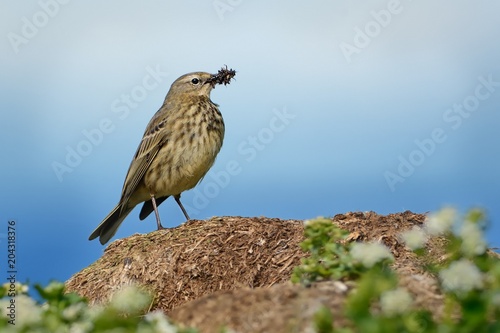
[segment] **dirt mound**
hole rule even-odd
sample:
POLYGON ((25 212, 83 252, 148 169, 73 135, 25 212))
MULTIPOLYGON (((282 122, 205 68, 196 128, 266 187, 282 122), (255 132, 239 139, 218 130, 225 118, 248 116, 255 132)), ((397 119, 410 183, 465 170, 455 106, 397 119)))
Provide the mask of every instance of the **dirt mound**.
MULTIPOLYGON (((304 221, 261 218, 221 217, 203 221, 192 220, 174 229, 153 232, 145 235, 136 235, 113 242, 98 261, 72 277, 67 283, 68 291, 74 291, 88 298, 91 303, 106 302, 114 291, 129 283, 135 283, 149 288, 156 296, 151 309, 162 309, 174 320, 187 326, 198 327, 201 332, 219 332, 221 327, 227 327, 240 332, 287 332, 292 326, 299 331, 307 331, 311 324, 311 318, 322 305, 331 309, 337 326, 345 321, 342 317, 342 306, 350 286, 341 282, 321 282, 307 288, 289 283, 292 270, 304 255, 299 246, 303 238, 304 221)), ((400 283, 412 293, 417 304, 437 315, 441 312, 442 300, 435 278, 427 274, 422 268, 424 262, 439 262, 443 253, 443 240, 436 238, 428 243, 427 254, 422 258, 405 248, 400 239, 400 232, 424 223, 425 215, 406 212, 384 216, 371 212, 338 214, 331 220, 350 233, 347 241, 380 241, 389 247, 395 258, 394 267, 400 276, 400 283)))
MULTIPOLYGON (((328 281, 314 284, 308 289, 300 285, 294 285, 289 282, 276 285, 269 288, 261 288, 251 289, 247 288, 222 292, 206 296, 173 310, 168 315, 176 321, 187 326, 199 328, 200 332, 221 333, 221 327, 227 327, 236 332, 315 332, 312 328, 313 316, 324 306, 333 309, 340 309, 343 305, 348 287, 341 282, 328 281)), ((341 315, 341 311, 337 311, 333 313, 335 325, 343 326, 348 323, 341 315)))
POLYGON ((133 283, 146 287, 156 296, 152 309, 161 309, 167 312, 183 303, 220 290, 229 290, 245 287, 267 287, 289 280, 293 267, 300 263, 300 258, 304 256, 298 245, 303 239, 303 221, 261 218, 223 217, 206 221, 192 220, 176 228, 158 231, 143 235, 137 234, 114 242, 109 245, 100 259, 68 280, 66 284, 68 289, 88 298, 92 304, 106 302, 114 292, 123 286, 133 283))

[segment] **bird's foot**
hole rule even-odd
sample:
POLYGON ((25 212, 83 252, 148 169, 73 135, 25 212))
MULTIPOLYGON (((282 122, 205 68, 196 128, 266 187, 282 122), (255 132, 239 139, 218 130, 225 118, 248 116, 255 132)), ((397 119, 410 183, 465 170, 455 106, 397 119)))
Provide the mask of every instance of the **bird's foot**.
POLYGON ((166 227, 165 227, 162 225, 160 220, 155 221, 157 222, 157 230, 161 230, 170 229, 166 227))

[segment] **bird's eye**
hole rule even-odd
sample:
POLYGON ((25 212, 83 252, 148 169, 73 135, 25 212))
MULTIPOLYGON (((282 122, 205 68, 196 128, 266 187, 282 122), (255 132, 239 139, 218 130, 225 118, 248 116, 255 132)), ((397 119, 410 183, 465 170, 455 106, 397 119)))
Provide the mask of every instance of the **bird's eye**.
POLYGON ((191 83, 196 85, 197 84, 201 81, 197 78, 193 78, 191 81, 191 83))

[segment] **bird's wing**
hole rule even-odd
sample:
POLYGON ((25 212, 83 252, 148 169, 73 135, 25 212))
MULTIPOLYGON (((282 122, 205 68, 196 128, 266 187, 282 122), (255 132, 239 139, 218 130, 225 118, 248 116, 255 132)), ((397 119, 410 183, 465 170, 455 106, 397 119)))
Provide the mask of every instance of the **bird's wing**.
POLYGON ((166 130, 165 126, 167 120, 165 119, 152 126, 148 126, 129 168, 124 184, 120 203, 126 203, 134 193, 154 159, 163 145, 168 141, 169 134, 166 130))

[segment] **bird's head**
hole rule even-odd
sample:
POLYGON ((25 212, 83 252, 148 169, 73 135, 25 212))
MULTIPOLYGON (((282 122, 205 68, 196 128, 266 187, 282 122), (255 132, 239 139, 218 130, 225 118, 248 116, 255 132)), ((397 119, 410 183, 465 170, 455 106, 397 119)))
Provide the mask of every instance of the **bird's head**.
POLYGON ((217 84, 228 84, 235 74, 235 71, 226 67, 221 69, 217 74, 212 74, 204 72, 195 72, 186 74, 180 77, 175 81, 173 83, 169 91, 174 94, 181 94, 205 96, 209 97, 211 91, 215 86, 217 84))
POLYGON ((198 95, 202 95, 209 96, 213 86, 210 82, 212 74, 203 72, 194 72, 183 75, 174 81, 170 89, 171 92, 177 94, 198 95))

